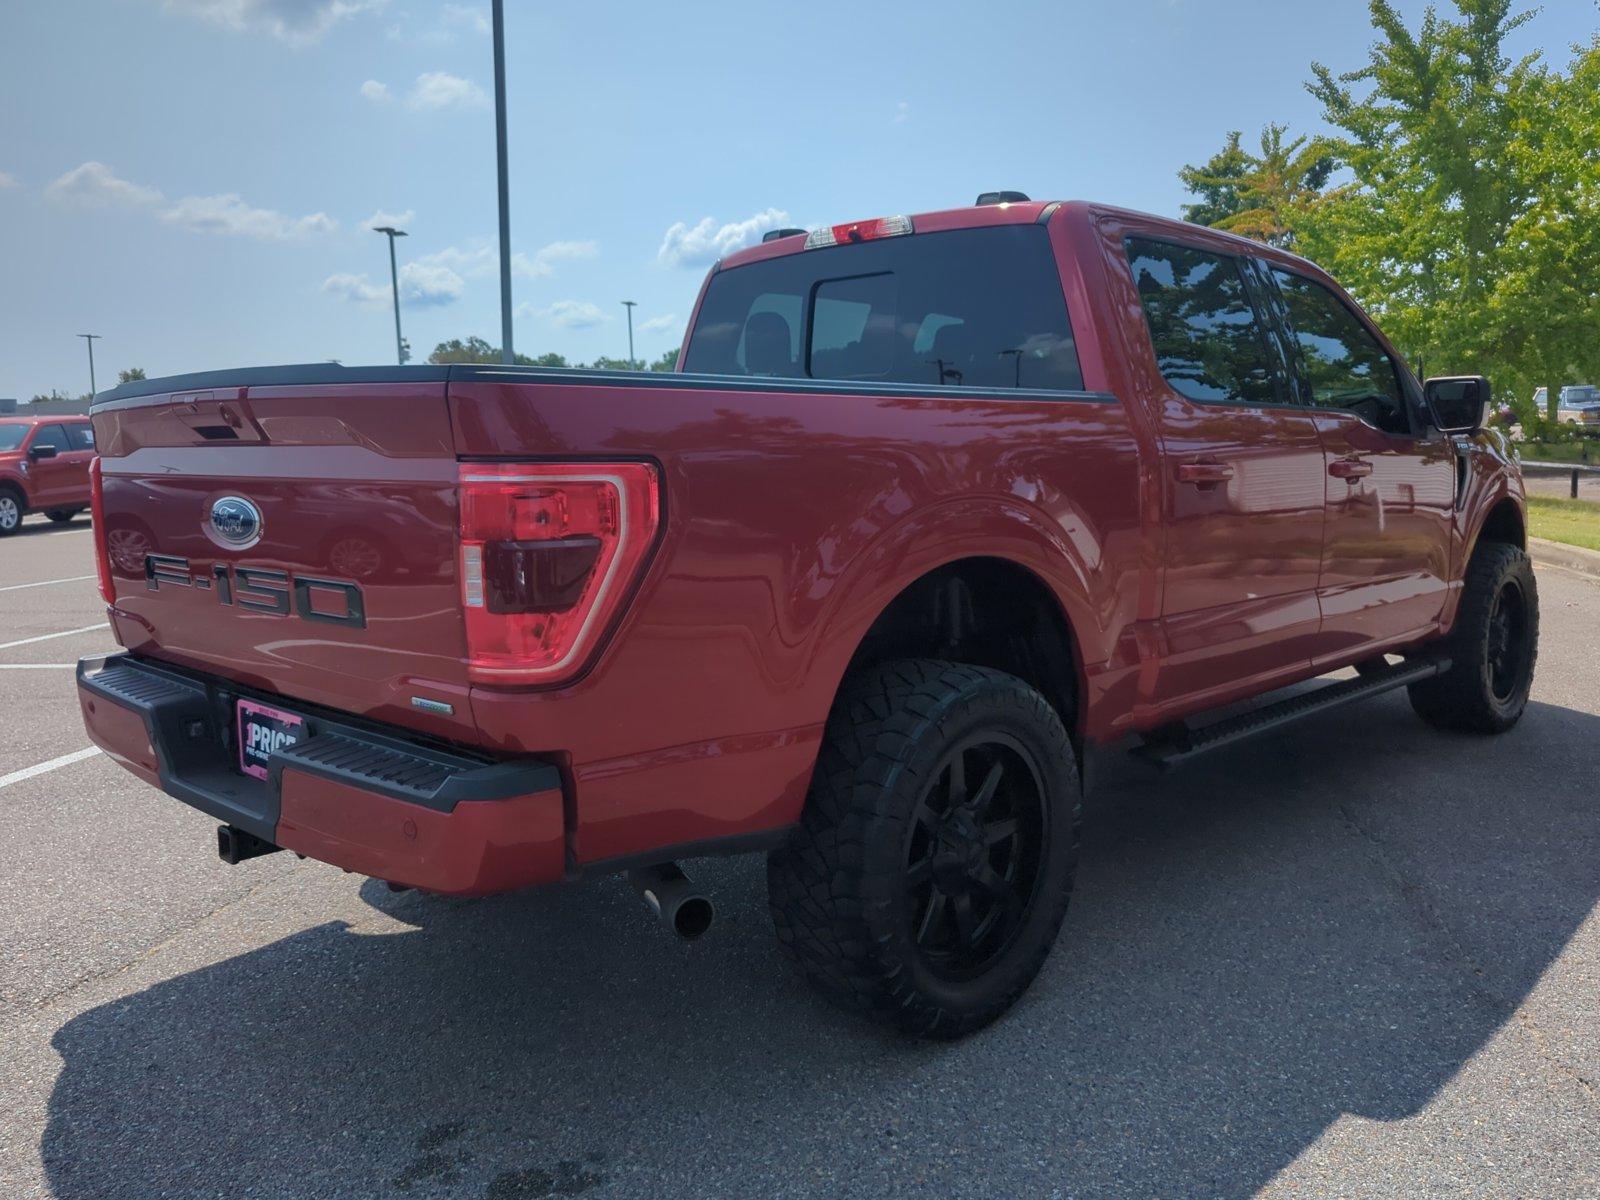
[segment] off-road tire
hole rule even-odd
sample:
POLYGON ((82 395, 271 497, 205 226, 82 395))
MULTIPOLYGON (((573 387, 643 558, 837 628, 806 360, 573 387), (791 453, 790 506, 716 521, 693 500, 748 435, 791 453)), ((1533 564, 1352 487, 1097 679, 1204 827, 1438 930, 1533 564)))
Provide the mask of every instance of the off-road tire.
MULTIPOLYGON (((994 670, 942 661, 900 660, 867 669, 845 683, 830 715, 799 828, 768 860, 769 903, 781 948, 802 973, 835 1002, 918 1035, 954 1039, 982 1027, 1004 1013, 1033 981, 1053 945, 1068 905, 1077 856, 1082 793, 1074 753, 1059 716, 1044 698, 1020 679, 994 670), (936 896, 909 891, 915 868, 906 859, 921 838, 931 861, 948 844, 927 834, 931 788, 955 797, 951 758, 970 764, 991 764, 983 785, 966 788, 979 814, 1037 808, 1039 818, 977 825, 970 852, 982 863, 990 853, 1016 856, 1004 869, 1021 871, 1023 837, 992 850, 993 830, 1006 824, 1038 830, 1026 902, 1015 884, 1003 905, 998 891, 968 896, 965 913, 970 924, 976 902, 993 904, 983 922, 995 939, 992 959, 970 968, 972 976, 952 979, 932 964, 923 940, 936 896), (1009 756, 1014 783, 989 784, 1001 775, 985 737, 996 756, 1009 756), (1031 790, 1038 800, 1017 799, 1031 790)), ((952 940, 959 943, 971 925, 955 930, 957 899, 947 896, 952 940)))
POLYGON ((1452 660, 1447 672, 1408 686, 1412 707, 1427 722, 1441 729, 1488 734, 1504 732, 1517 723, 1526 707, 1538 651, 1538 601, 1532 564, 1523 550, 1505 543, 1480 544, 1469 565, 1454 629, 1437 647, 1452 660), (1507 603, 1520 604, 1520 616, 1508 633, 1500 626, 1507 603), (1497 676, 1497 642, 1510 641, 1498 647, 1499 655, 1510 655, 1514 661, 1498 660, 1506 669, 1497 676))

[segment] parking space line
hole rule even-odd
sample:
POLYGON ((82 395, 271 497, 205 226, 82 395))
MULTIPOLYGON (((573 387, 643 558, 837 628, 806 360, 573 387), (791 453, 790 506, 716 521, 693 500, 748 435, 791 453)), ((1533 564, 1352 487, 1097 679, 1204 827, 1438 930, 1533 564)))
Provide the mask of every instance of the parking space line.
POLYGON ((20 584, 0 586, 0 592, 4 592, 72 582, 87 581, 97 577, 91 574, 82 576, 57 579, 20 584))
POLYGON ((31 637, 0 644, 0 650, 31 644, 47 640, 84 633, 109 627, 107 623, 101 622, 92 625, 75 629, 31 637))
POLYGON ((27 664, 0 664, 0 670, 21 670, 60 669, 71 670, 76 668, 77 664, 71 663, 29 663, 27 664))
POLYGON ((75 752, 4 775, 0 777, 0 789, 7 787, 34 777, 84 760, 102 753, 98 747, 90 746, 75 752))

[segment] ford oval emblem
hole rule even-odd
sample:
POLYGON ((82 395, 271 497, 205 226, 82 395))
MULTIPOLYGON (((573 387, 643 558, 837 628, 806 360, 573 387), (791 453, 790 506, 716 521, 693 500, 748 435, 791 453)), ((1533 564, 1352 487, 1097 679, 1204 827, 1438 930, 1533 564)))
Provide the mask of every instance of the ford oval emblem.
POLYGON ((261 536, 263 521, 260 511, 254 503, 241 497, 228 496, 219 499, 212 504, 210 515, 211 528, 219 539, 233 546, 247 546, 257 541, 261 536))

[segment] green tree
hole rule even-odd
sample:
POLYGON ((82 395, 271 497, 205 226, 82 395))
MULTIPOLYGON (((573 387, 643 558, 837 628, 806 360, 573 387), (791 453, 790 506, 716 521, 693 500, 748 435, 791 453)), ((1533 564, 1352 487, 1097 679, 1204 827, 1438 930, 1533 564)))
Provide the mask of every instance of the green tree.
POLYGON ((1453 0, 1453 14, 1426 9, 1415 29, 1407 25, 1391 0, 1368 0, 1375 37, 1364 66, 1342 72, 1314 62, 1308 90, 1319 102, 1333 136, 1285 142, 1282 125, 1267 125, 1259 155, 1244 150, 1235 134, 1208 163, 1179 172, 1196 199, 1184 215, 1289 247, 1325 266, 1372 312, 1419 373, 1485 373, 1528 417, 1534 385, 1547 385, 1553 401, 1560 384, 1600 379, 1600 156, 1600 38, 1577 48, 1563 71, 1533 54, 1514 59, 1506 52, 1506 40, 1535 16, 1509 0, 1453 0), (1335 162, 1342 171, 1339 188, 1326 189, 1335 162))
POLYGON ((1223 148, 1202 165, 1188 165, 1179 169, 1178 176, 1189 192, 1198 197, 1195 203, 1182 205, 1180 210, 1184 220, 1210 226, 1237 214, 1244 208, 1239 196, 1239 183, 1253 166, 1251 156, 1241 148, 1241 130, 1229 131, 1223 148))
POLYGON ((600 356, 591 363, 587 365, 590 369, 620 371, 634 370, 638 369, 638 364, 629 362, 629 360, 604 356, 600 356))
POLYGON ((649 364, 648 370, 658 372, 672 372, 677 370, 677 364, 680 351, 676 346, 649 364))
POLYGON ((466 339, 452 339, 438 344, 429 356, 429 363, 439 365, 455 363, 486 364, 500 363, 501 357, 500 350, 479 337, 471 336, 466 339))
POLYGON ((141 381, 148 378, 143 368, 137 367, 132 367, 118 372, 118 384, 124 384, 135 381, 141 381))
MULTIPOLYGON (((453 339, 439 343, 429 357, 429 363, 439 365, 458 363, 473 364, 498 365, 501 361, 501 350, 480 337, 472 336, 465 339, 453 339)), ((556 353, 546 353, 534 358, 517 352, 514 356, 516 366, 565 367, 569 365, 565 357, 556 353)))
MULTIPOLYGON (((1504 51, 1505 39, 1535 16, 1533 12, 1512 13, 1513 0, 1455 0, 1455 19, 1428 10, 1413 32, 1388 0, 1370 0, 1371 19, 1378 34, 1365 66, 1339 75, 1316 63, 1308 90, 1322 103, 1325 117, 1339 132, 1335 150, 1354 178, 1342 201, 1313 210, 1300 230, 1302 250, 1334 272, 1368 306, 1419 370, 1438 374, 1481 370, 1510 395, 1530 395, 1535 376, 1576 369, 1580 355, 1550 303, 1571 291, 1549 268, 1571 258, 1595 232, 1592 219, 1586 234, 1574 220, 1583 207, 1583 150, 1552 145, 1561 131, 1583 138, 1561 106, 1572 98, 1571 78, 1549 70, 1535 53, 1513 61, 1504 51), (1541 256, 1534 242, 1550 236, 1558 243, 1541 256)), ((1600 128, 1590 123, 1586 135, 1591 149, 1600 128)), ((1580 104, 1592 121, 1593 105, 1580 104)))
POLYGON ((1280 247, 1294 246, 1296 229, 1303 223, 1306 211, 1328 199, 1324 190, 1337 162, 1326 139, 1301 136, 1285 143, 1286 125, 1270 123, 1261 130, 1259 155, 1242 150, 1238 131, 1230 132, 1224 147, 1202 167, 1187 166, 1179 170, 1180 180, 1201 199, 1196 204, 1183 206, 1183 217, 1280 247))

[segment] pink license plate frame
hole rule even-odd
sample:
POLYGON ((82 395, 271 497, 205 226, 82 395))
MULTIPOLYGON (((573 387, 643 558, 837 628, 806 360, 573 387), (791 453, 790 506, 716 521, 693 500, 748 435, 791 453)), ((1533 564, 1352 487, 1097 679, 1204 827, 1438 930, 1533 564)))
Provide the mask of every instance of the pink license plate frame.
POLYGON ((307 736, 306 719, 296 714, 252 701, 241 699, 236 702, 236 723, 238 739, 239 766, 242 773, 260 780, 268 779, 267 763, 273 751, 298 742, 307 736))

